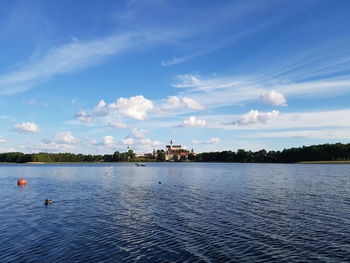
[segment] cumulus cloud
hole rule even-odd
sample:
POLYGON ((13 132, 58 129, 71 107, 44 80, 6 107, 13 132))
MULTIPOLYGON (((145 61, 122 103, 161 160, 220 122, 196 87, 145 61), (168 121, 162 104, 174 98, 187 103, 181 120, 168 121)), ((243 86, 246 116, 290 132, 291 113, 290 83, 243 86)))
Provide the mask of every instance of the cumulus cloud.
POLYGON ((91 116, 90 118, 89 114, 82 110, 83 111, 81 111, 76 114, 75 113, 75 118, 81 121, 82 122, 87 123, 91 122, 91 116))
POLYGON ((149 131, 145 129, 139 129, 133 128, 125 139, 121 141, 122 144, 127 145, 132 145, 132 149, 136 151, 146 152, 150 152, 155 148, 153 147, 157 147, 162 144, 161 143, 161 142, 156 140, 152 140, 148 138, 146 138, 146 135, 149 131))
POLYGON ((57 132, 53 138, 52 141, 58 144, 76 144, 80 142, 78 138, 74 137, 72 134, 72 132, 66 131, 64 132, 57 132))
POLYGON ((198 110, 204 109, 204 107, 200 104, 194 100, 188 97, 184 97, 183 99, 182 97, 182 100, 187 107, 191 109, 198 110))
POLYGON ((277 106, 287 106, 287 102, 283 94, 274 90, 270 91, 267 91, 260 95, 260 100, 264 101, 263 102, 277 106))
POLYGON ((193 140, 192 139, 191 144, 199 145, 197 144, 215 144, 220 142, 220 139, 218 138, 212 138, 208 140, 193 140))
POLYGON ((19 132, 26 133, 37 133, 39 131, 39 127, 34 123, 30 122, 23 122, 23 123, 15 125, 14 128, 14 130, 19 132))
POLYGON ((97 106, 95 108, 94 106, 93 112, 92 110, 93 115, 98 116, 105 116, 109 113, 108 112, 105 101, 104 100, 100 100, 97 106))
POLYGON ((0 143, 5 143, 7 140, 1 136, 0 137, 0 143))
POLYGON ((130 137, 136 138, 137 139, 141 139, 145 138, 145 136, 149 131, 145 129, 142 129, 132 128, 130 133, 129 136, 130 137))
POLYGON ((159 141, 152 141, 151 139, 147 138, 143 138, 139 140, 140 145, 145 146, 157 146, 161 144, 159 141))
POLYGON ((182 102, 180 98, 177 96, 170 96, 167 101, 165 106, 168 106, 170 108, 178 108, 182 106, 182 102))
POLYGON ((116 102, 109 105, 109 109, 113 110, 116 109, 122 114, 128 117, 133 118, 138 120, 142 120, 146 119, 148 112, 152 110, 154 107, 153 102, 145 98, 142 95, 136 96, 128 98, 119 98, 116 102))
POLYGON ((75 119, 85 123, 89 123, 96 120, 99 123, 105 123, 103 124, 115 128, 126 128, 127 126, 124 122, 124 117, 127 117, 138 120, 145 120, 148 116, 150 112, 164 113, 171 110, 183 109, 198 110, 204 109, 205 107, 190 97, 171 96, 166 99, 156 102, 146 99, 143 95, 139 95, 128 98, 118 98, 115 102, 108 104, 103 100, 100 100, 96 106, 90 110, 83 110, 75 114, 75 119))
POLYGON ((170 96, 166 101, 161 107, 161 109, 165 110, 169 110, 181 108, 186 108, 194 110, 200 110, 204 109, 204 106, 199 103, 191 98, 185 96, 185 97, 174 96, 170 96))
POLYGON ((279 111, 274 110, 270 112, 260 112, 257 110, 251 110, 251 111, 243 115, 238 122, 239 125, 248 125, 252 124, 261 123, 265 124, 273 122, 278 116, 279 115, 279 111))
POLYGON ((124 145, 130 145, 134 144, 133 138, 125 138, 127 139, 123 139, 122 142, 124 145))
POLYGON ((80 141, 79 139, 73 136, 71 132, 67 131, 63 131, 65 132, 58 132, 50 139, 44 139, 38 144, 29 146, 24 146, 24 148, 30 148, 31 150, 38 151, 51 151, 55 152, 64 151, 69 151, 73 150, 79 145, 80 141))
POLYGON ((204 120, 197 119, 195 116, 191 116, 182 123, 181 127, 205 127, 206 125, 206 121, 204 120))
POLYGON ((110 146, 114 145, 115 141, 114 143, 114 137, 110 136, 105 136, 101 139, 103 140, 103 144, 106 146, 110 146))

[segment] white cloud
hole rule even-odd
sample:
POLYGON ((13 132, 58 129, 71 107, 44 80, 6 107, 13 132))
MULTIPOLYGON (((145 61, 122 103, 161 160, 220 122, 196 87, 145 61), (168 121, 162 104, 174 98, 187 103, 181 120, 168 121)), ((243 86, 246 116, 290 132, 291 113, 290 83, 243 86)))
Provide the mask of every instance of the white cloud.
POLYGON ((270 91, 268 91, 261 94, 260 99, 266 103, 271 104, 277 106, 287 106, 287 102, 283 94, 274 90, 270 91))
POLYGON ((118 129, 126 128, 128 127, 127 124, 126 124, 122 122, 109 122, 108 125, 109 126, 113 128, 118 129))
POLYGON ((67 132, 58 132, 50 139, 43 139, 39 144, 31 146, 31 149, 35 150, 44 151, 69 151, 75 149, 76 147, 80 142, 80 140, 73 136, 71 132, 65 131, 67 132))
POLYGON ((147 138, 143 138, 139 140, 138 143, 139 143, 141 147, 145 148, 146 147, 151 147, 158 146, 162 143, 159 141, 153 141, 147 138))
POLYGON ((72 134, 72 132, 66 131, 64 132, 57 132, 53 138, 52 141, 58 144, 76 144, 80 142, 78 138, 74 137, 72 134))
POLYGON ((144 31, 137 33, 127 33, 115 35, 100 39, 84 42, 75 39, 70 43, 51 48, 47 53, 37 59, 30 59, 29 61, 21 63, 23 66, 16 71, 8 74, 0 76, 0 94, 12 94, 24 91, 40 82, 48 79, 56 75, 62 74, 66 74, 81 70, 95 65, 101 63, 106 57, 117 54, 124 50, 149 42, 157 42, 167 40, 172 37, 171 33, 166 32, 158 33, 154 33, 150 31, 144 31))
POLYGON ((208 140, 192 140, 191 143, 192 144, 196 145, 201 144, 215 144, 220 142, 220 139, 218 138, 212 138, 208 140))
MULTIPOLYGON (((243 76, 213 77, 204 78, 194 75, 178 75, 176 83, 171 86, 184 89, 179 93, 183 96, 187 96, 203 105, 208 109, 217 108, 234 105, 239 105, 251 101, 256 101, 257 98, 273 105, 280 106, 286 106, 287 102, 285 97, 298 98, 304 98, 307 96, 314 98, 324 96, 337 96, 349 93, 350 79, 347 75, 341 75, 332 78, 326 75, 319 79, 306 81, 304 80, 299 80, 299 74, 287 75, 282 74, 283 71, 276 77, 277 72, 266 72, 259 74, 255 73, 247 74, 243 76), (273 91, 267 92, 267 88, 273 91)), ((294 67, 286 68, 287 72, 294 67)), ((309 76, 305 75, 305 80, 309 76)))
POLYGON ((167 101, 165 105, 164 105, 165 107, 174 108, 178 108, 182 106, 182 102, 180 98, 177 96, 170 96, 167 101))
POLYGON ((199 110, 204 109, 204 106, 203 106, 197 102, 192 99, 188 97, 184 97, 183 99, 182 97, 182 100, 186 106, 190 109, 199 110))
POLYGON ((0 137, 0 143, 5 143, 7 140, 1 136, 0 137))
POLYGON ((74 150, 79 144, 80 140, 72 135, 72 133, 68 131, 63 131, 65 132, 58 132, 50 139, 44 139, 39 143, 35 145, 30 145, 22 146, 22 148, 31 149, 29 150, 36 151, 47 151, 51 152, 51 151, 55 152, 70 151, 74 150))
POLYGON ((187 109, 194 110, 201 110, 205 108, 205 107, 193 99, 189 97, 185 96, 184 97, 176 96, 171 96, 167 98, 169 99, 163 100, 163 102, 159 107, 160 112, 161 112, 180 109, 181 110, 187 109))
POLYGON ((103 140, 103 144, 106 146, 110 146, 114 145, 115 141, 114 143, 114 137, 110 136, 105 136, 101 139, 103 140))
POLYGON ((87 144, 92 145, 97 145, 98 143, 96 139, 92 138, 86 138, 85 140, 87 144))
POLYGON ((257 110, 251 110, 251 111, 242 116, 238 122, 239 125, 248 125, 258 123, 262 123, 267 124, 272 122, 278 117, 279 113, 279 111, 274 110, 270 112, 260 112, 257 110))
POLYGON ((119 98, 115 103, 111 103, 108 107, 112 110, 116 109, 122 114, 131 118, 137 119, 138 120, 142 120, 146 119, 148 112, 152 110, 154 106, 152 101, 149 100, 145 98, 141 95, 137 96, 136 96, 128 98, 119 98))
POLYGON ((131 146, 133 147, 131 149, 137 152, 149 152, 160 145, 161 145, 161 142, 157 140, 152 140, 148 138, 145 137, 146 135, 149 131, 145 129, 139 129, 133 128, 125 139, 121 140, 121 144, 131 146))
POLYGON ((19 131, 17 132, 28 133, 35 133, 39 132, 39 128, 35 123, 29 122, 23 122, 22 124, 18 124, 14 126, 14 130, 19 131))
POLYGON ((40 142, 41 143, 34 145, 30 145, 22 146, 22 148, 28 149, 34 152, 37 151, 42 152, 40 151, 50 152, 54 152, 71 151, 75 149, 75 146, 70 144, 58 144, 52 141, 40 142))
POLYGON ((76 114, 75 115, 74 117, 82 122, 87 123, 91 122, 91 116, 90 118, 89 114, 82 110, 83 111, 81 111, 76 114))
POLYGON ((178 88, 194 88, 194 87, 198 88, 202 86, 203 86, 203 82, 197 76, 189 74, 184 74, 186 75, 179 75, 175 78, 179 81, 171 86, 178 88))
POLYGON ((161 65, 164 66, 169 66, 185 62, 186 61, 196 57, 204 53, 205 52, 197 52, 199 53, 191 54, 186 56, 180 57, 175 57, 175 56, 170 60, 162 60, 161 65))
POLYGON ((124 145, 130 145, 134 144, 133 138, 125 138, 127 139, 123 139, 122 142, 124 145))
POLYGON ((97 106, 93 109, 92 113, 94 114, 92 115, 99 116, 106 116, 108 114, 108 110, 106 106, 106 104, 104 100, 100 100, 97 106))
POLYGON ((210 128, 237 130, 261 130, 284 129, 317 128, 325 128, 336 127, 340 129, 343 129, 350 126, 350 109, 342 109, 342 110, 310 112, 283 112, 279 113, 275 120, 267 124, 262 122, 256 122, 249 125, 240 125, 239 120, 243 117, 239 115, 212 115, 202 116, 209 122, 207 126, 210 128))
POLYGON ((180 126, 185 127, 204 127, 206 126, 206 122, 207 121, 198 119, 194 116, 192 116, 190 117, 184 121, 182 125, 180 126))
POLYGON ((257 133, 246 136, 245 137, 267 138, 297 138, 318 139, 335 139, 333 140, 342 139, 350 139, 350 129, 326 129, 324 130, 305 130, 289 131, 267 132, 257 133))
POLYGON ((132 137, 137 139, 141 139, 145 138, 145 136, 149 131, 145 129, 142 129, 132 128, 130 133, 129 137, 132 137))

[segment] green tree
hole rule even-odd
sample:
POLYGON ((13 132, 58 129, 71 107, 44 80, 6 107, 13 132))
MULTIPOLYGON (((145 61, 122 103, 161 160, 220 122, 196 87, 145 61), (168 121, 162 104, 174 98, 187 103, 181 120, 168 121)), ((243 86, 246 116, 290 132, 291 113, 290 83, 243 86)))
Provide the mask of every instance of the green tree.
POLYGON ((160 162, 164 162, 166 160, 165 155, 165 153, 161 151, 160 150, 157 154, 157 161, 160 162))
POLYGON ((189 156, 187 157, 189 161, 194 161, 195 159, 195 155, 191 153, 187 155, 189 156))
POLYGON ((181 155, 180 158, 180 162, 188 161, 187 160, 187 159, 186 155, 181 155))

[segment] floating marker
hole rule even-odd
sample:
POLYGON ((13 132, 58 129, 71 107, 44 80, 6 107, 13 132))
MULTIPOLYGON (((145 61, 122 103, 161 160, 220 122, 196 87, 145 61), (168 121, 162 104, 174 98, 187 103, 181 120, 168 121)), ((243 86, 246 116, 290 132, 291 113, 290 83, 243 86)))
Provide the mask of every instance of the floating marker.
POLYGON ((22 178, 23 179, 19 179, 17 182, 18 186, 25 186, 27 184, 27 180, 22 178))

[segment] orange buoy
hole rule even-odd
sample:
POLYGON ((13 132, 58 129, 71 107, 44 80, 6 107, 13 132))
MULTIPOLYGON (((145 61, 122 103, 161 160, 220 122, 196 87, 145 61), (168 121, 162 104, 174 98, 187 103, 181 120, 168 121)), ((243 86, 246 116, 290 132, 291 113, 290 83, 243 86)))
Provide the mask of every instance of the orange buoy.
POLYGON ((19 179, 17 182, 18 186, 23 186, 27 184, 27 180, 22 178, 23 179, 19 179))

